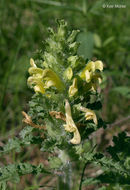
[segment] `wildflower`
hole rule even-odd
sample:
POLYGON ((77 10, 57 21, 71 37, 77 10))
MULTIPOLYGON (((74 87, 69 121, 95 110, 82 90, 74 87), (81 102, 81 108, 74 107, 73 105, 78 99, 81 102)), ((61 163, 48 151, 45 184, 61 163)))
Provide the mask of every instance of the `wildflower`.
POLYGON ((37 67, 33 59, 31 57, 30 62, 31 67, 29 69, 29 74, 33 76, 30 76, 27 81, 28 84, 32 89, 33 87, 35 92, 39 92, 43 94, 45 93, 44 83, 42 77, 43 79, 42 75, 43 77, 43 69, 37 68, 37 67))
POLYGON ((43 69, 35 67, 30 67, 28 71, 30 75, 35 76, 39 78, 42 78, 43 74, 43 69))
POLYGON ((28 84, 32 87, 34 87, 35 92, 39 92, 43 94, 45 93, 45 89, 50 88, 48 87, 54 86, 60 91, 62 91, 64 89, 64 85, 63 83, 55 72, 50 69, 42 69, 37 67, 33 59, 30 59, 30 63, 31 67, 29 69, 29 74, 31 75, 33 75, 28 78, 28 84))
POLYGON ((94 62, 92 61, 90 61, 83 70, 80 74, 80 76, 81 78, 86 80, 87 83, 90 83, 90 85, 92 89, 92 90, 96 90, 98 85, 98 83, 102 82, 101 81, 101 77, 100 73, 96 73, 96 70, 102 71, 103 69, 103 65, 102 61, 99 60, 94 62))
POLYGON ((90 83, 91 88, 93 91, 97 91, 96 90, 98 86, 102 81, 100 73, 95 73, 97 74, 94 74, 90 83))
POLYGON ((77 84, 77 78, 75 78, 73 79, 73 83, 69 88, 69 97, 71 97, 75 95, 78 91, 77 84))
POLYGON ((46 84, 45 87, 48 88, 51 86, 54 86, 60 91, 64 90, 64 84, 63 83, 56 73, 50 69, 44 69, 43 72, 43 78, 46 82, 44 83, 46 84))
POLYGON ((95 113, 93 113, 95 112, 87 108, 81 106, 79 107, 80 111, 81 111, 85 112, 85 116, 86 120, 93 120, 93 121, 97 126, 97 118, 95 113))
POLYGON ((65 130, 69 132, 73 132, 74 134, 73 138, 69 141, 73 144, 79 144, 81 140, 81 138, 78 130, 72 118, 70 105, 67 99, 65 105, 65 109, 66 115, 65 113, 66 117, 66 124, 64 124, 64 126, 65 130))
POLYGON ((42 81, 40 77, 40 79, 36 77, 32 76, 28 78, 27 82, 30 87, 33 87, 35 92, 39 92, 43 94, 45 93, 45 89, 44 86, 45 86, 43 81, 42 81))
POLYGON ((30 65, 33 67, 37 67, 33 59, 31 57, 30 61, 30 65))

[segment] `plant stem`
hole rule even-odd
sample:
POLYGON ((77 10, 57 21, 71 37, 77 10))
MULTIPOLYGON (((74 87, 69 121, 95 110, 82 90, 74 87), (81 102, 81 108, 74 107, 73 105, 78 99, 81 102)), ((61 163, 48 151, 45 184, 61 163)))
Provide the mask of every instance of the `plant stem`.
POLYGON ((86 167, 88 163, 89 162, 86 162, 83 168, 81 178, 79 188, 79 190, 82 190, 82 186, 84 175, 86 167))

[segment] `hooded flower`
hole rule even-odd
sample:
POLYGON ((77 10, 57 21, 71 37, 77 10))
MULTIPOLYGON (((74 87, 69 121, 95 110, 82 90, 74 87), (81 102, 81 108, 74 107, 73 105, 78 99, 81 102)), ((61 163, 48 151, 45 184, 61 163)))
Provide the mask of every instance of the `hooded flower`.
POLYGON ((33 59, 31 57, 30 62, 30 64, 31 66, 28 71, 29 71, 30 76, 31 75, 28 79, 27 82, 28 84, 32 89, 33 87, 35 92, 39 92, 43 94, 45 93, 44 83, 43 80, 43 76, 42 78, 43 74, 43 69, 37 68, 37 67, 33 59))
POLYGON ((45 89, 50 88, 48 87, 54 86, 60 91, 62 91, 64 89, 64 85, 62 81, 60 79, 55 72, 50 69, 42 69, 37 67, 33 59, 31 57, 30 62, 30 64, 31 66, 28 71, 29 71, 30 76, 31 75, 28 79, 28 81, 27 81, 29 86, 34 88, 35 92, 39 92, 43 94, 45 93, 45 89))
POLYGON ((63 83, 55 72, 50 69, 44 69, 43 72, 43 78, 45 81, 45 88, 49 88, 50 86, 54 86, 60 91, 64 90, 64 84, 63 83))
POLYGON ((97 74, 94 74, 90 83, 91 88, 93 91, 97 91, 96 90, 98 86, 102 81, 100 73, 95 73, 97 74))
POLYGON ((87 108, 80 106, 80 108, 79 109, 84 112, 85 112, 85 116, 86 120, 93 120, 93 121, 97 126, 97 118, 95 113, 93 113, 95 112, 87 108))
POLYGON ((71 97, 75 95, 78 91, 77 84, 77 78, 74 78, 73 81, 72 85, 69 87, 69 97, 71 97))
POLYGON ((86 80, 86 82, 91 84, 91 86, 92 90, 96 90, 98 85, 98 83, 102 82, 101 81, 101 77, 100 73, 95 72, 98 70, 101 71, 103 70, 103 65, 102 61, 99 60, 94 62, 92 61, 90 61, 83 70, 80 74, 80 77, 85 80, 86 80))
POLYGON ((68 100, 66 100, 65 105, 65 109, 66 115, 65 113, 66 117, 66 124, 64 126, 65 130, 69 132, 73 132, 74 134, 73 138, 69 141, 73 144, 79 144, 81 140, 81 138, 78 130, 72 118, 71 112, 71 108, 69 103, 68 100))
POLYGON ((29 77, 27 82, 30 87, 34 88, 35 93, 36 92, 39 92, 43 94, 45 93, 45 88, 44 87, 45 85, 41 78, 39 78, 35 76, 30 76, 32 77, 29 77))

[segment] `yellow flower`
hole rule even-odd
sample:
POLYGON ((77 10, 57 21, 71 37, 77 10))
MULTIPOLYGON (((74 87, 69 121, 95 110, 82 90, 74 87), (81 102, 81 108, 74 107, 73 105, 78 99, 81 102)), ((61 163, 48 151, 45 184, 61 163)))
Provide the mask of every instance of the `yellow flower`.
POLYGON ((99 60, 94 62, 92 61, 90 61, 83 70, 80 74, 80 77, 85 80, 86 80, 86 82, 90 84, 87 84, 91 87, 89 88, 95 91, 97 89, 98 85, 101 81, 101 77, 100 73, 96 73, 96 70, 102 71, 103 69, 103 65, 102 61, 99 60))
POLYGON ((73 138, 69 141, 73 144, 79 144, 81 140, 81 138, 78 130, 72 118, 71 112, 71 108, 69 103, 68 100, 66 100, 65 105, 65 109, 66 115, 65 113, 66 117, 66 124, 64 126, 65 130, 69 132, 73 132, 74 134, 73 138))
POLYGON ((41 79, 40 77, 40 79, 37 77, 32 76, 28 78, 27 82, 28 84, 31 88, 34 87, 34 91, 37 92, 39 92, 43 94, 45 93, 44 83, 41 79))
POLYGON ((102 61, 94 61, 96 62, 90 61, 83 70, 80 75, 81 78, 86 80, 87 84, 88 83, 92 80, 93 76, 94 75, 96 70, 102 71, 103 69, 103 65, 102 61))
POLYGON ((30 65, 33 67, 37 67, 33 59, 31 57, 30 61, 30 65))
POLYGON ((84 112, 85 112, 85 116, 86 120, 93 120, 93 121, 97 126, 97 118, 95 113, 93 113, 95 112, 87 108, 80 106, 80 108, 79 109, 84 112))
POLYGON ((44 77, 43 76, 43 69, 35 67, 30 67, 28 71, 30 75, 40 78, 44 77))
POLYGON ((45 93, 45 91, 44 87, 38 84, 34 87, 34 91, 37 92, 39 92, 43 94, 45 93))
POLYGON ((43 94, 45 93, 44 84, 43 79, 42 81, 43 69, 37 68, 37 67, 33 59, 31 57, 30 62, 30 64, 31 66, 28 71, 29 71, 29 74, 33 76, 30 76, 27 81, 28 84, 32 89, 33 87, 35 92, 39 92, 43 94))
POLYGON ((95 70, 99 70, 102 71, 103 69, 103 65, 102 61, 98 60, 94 62, 95 64, 95 70))
POLYGON ((91 88, 93 91, 97 91, 96 90, 98 86, 102 81, 102 77, 101 77, 100 73, 95 73, 97 74, 94 74, 90 83, 91 88))
POLYGON ((60 91, 64 90, 65 87, 63 83, 56 73, 50 69, 44 69, 43 72, 43 79, 47 82, 45 84, 47 85, 44 87, 49 88, 50 86, 54 86, 60 91))
POLYGON ((72 80, 71 79, 73 75, 73 72, 71 67, 69 67, 65 70, 64 75, 68 80, 72 80))
POLYGON ((57 74, 50 69, 44 69, 44 70, 40 68, 37 67, 33 59, 31 58, 30 60, 30 64, 31 66, 28 71, 29 71, 30 76, 31 75, 28 79, 28 81, 27 81, 29 86, 34 87, 34 91, 37 92, 39 92, 43 94, 45 93, 45 89, 50 88, 48 87, 54 86, 60 91, 62 91, 64 89, 64 85, 63 83, 57 75, 57 74))
POLYGON ((69 97, 71 97, 75 95, 78 91, 77 84, 77 78, 75 78, 73 79, 73 83, 69 88, 69 97))

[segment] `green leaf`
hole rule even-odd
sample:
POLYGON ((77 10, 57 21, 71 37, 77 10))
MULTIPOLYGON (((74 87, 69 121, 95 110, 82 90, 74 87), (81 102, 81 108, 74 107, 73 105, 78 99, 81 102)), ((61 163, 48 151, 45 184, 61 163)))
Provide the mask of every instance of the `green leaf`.
POLYGON ((32 127, 28 126, 26 127, 20 132, 20 136, 22 139, 22 141, 21 141, 23 145, 29 145, 31 142, 33 138, 32 130, 33 132, 34 128, 32 127))
POLYGON ((46 170, 45 170, 43 165, 41 164, 37 166, 33 165, 29 163, 20 163, 18 164, 11 164, 7 166, 3 167, 0 168, 0 182, 5 182, 10 181, 14 183, 19 183, 20 179, 20 176, 27 174, 31 174, 30 173, 34 174, 45 173, 50 173, 46 170))
POLYGON ((10 165, 0 168, 0 182, 3 182, 10 181, 14 183, 19 183, 20 181, 19 175, 17 171, 17 165, 13 164, 10 164, 10 165))
POLYGON ((114 136, 113 139, 114 144, 113 146, 109 146, 107 149, 107 150, 111 155, 113 159, 118 161, 120 160, 124 160, 126 161, 129 156, 130 158, 130 137, 125 135, 127 134, 124 132, 121 133, 117 135, 119 136, 114 136))
POLYGON ((78 55, 83 56, 84 59, 88 59, 92 58, 94 44, 94 40, 93 35, 91 32, 83 32, 79 33, 77 37, 77 41, 80 42, 80 45, 78 49, 78 55))
POLYGON ((17 138, 12 138, 14 139, 9 139, 7 143, 7 144, 2 147, 3 149, 4 150, 0 151, 0 155, 7 153, 8 153, 13 150, 17 151, 15 152, 20 152, 21 148, 21 141, 17 138))
POLYGON ((20 137, 23 139, 27 137, 29 135, 30 135, 33 130, 33 127, 29 126, 25 127, 20 133, 20 137))

